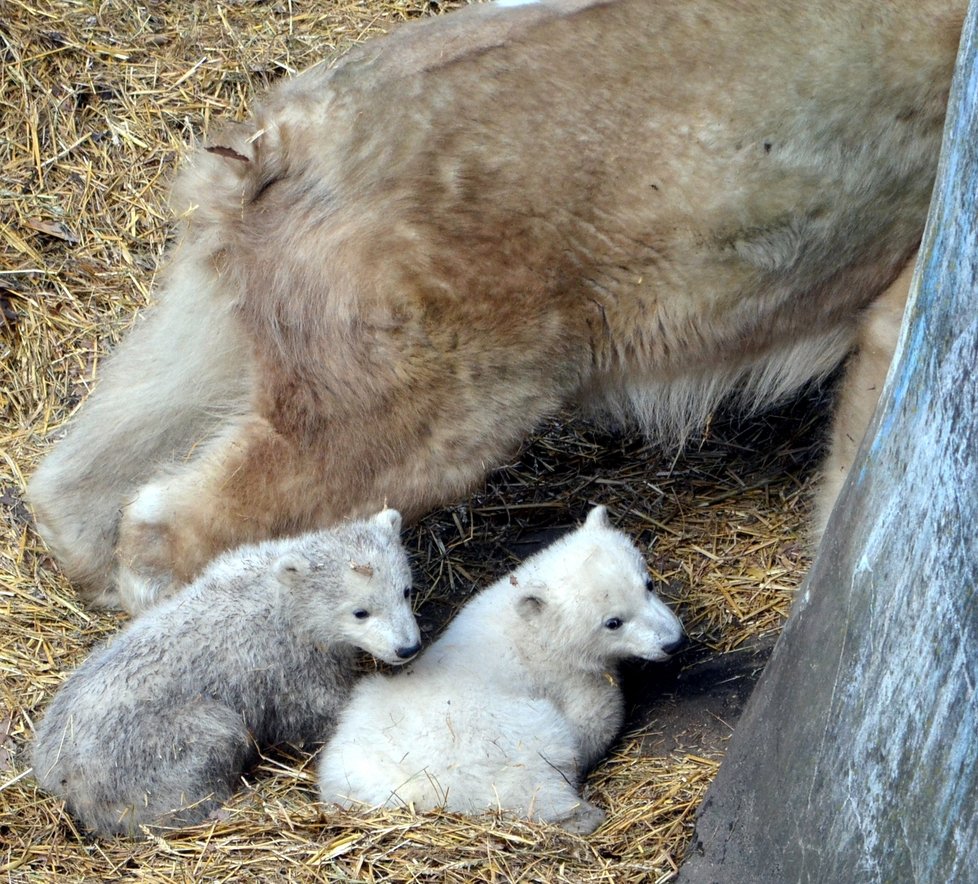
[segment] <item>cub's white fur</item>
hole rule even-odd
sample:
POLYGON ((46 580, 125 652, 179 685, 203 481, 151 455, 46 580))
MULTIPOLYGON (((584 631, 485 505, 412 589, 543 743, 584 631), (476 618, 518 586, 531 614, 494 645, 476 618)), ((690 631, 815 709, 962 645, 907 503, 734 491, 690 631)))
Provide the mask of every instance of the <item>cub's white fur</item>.
POLYGON ((396 665, 416 654, 421 642, 409 601, 410 569, 399 539, 400 514, 387 509, 368 521, 350 523, 335 529, 238 549, 216 560, 195 583, 140 618, 106 646, 95 652, 59 690, 38 727, 33 760, 35 777, 44 789, 60 796, 85 828, 103 834, 137 834, 142 828, 188 824, 203 819, 232 794, 257 748, 282 742, 305 743, 328 734, 355 678, 358 648, 396 665))
POLYGON ((494 808, 588 832, 600 824, 605 813, 582 799, 577 788, 584 774, 606 751, 624 720, 622 696, 613 673, 623 658, 665 660, 684 638, 678 618, 650 591, 644 559, 627 537, 610 526, 604 507, 596 507, 582 527, 530 559, 469 602, 435 644, 408 670, 394 677, 374 676, 359 683, 323 755, 320 768, 321 797, 326 802, 413 806, 421 810, 441 806, 454 811, 480 813, 494 808))

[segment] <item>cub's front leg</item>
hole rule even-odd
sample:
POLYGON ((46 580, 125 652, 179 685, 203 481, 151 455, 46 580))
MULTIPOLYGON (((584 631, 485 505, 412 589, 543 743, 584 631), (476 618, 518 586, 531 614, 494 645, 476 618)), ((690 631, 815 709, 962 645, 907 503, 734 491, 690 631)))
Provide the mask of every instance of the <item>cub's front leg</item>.
POLYGON ((581 754, 581 771, 583 775, 603 757, 618 734, 624 721, 624 702, 615 673, 610 672, 589 678, 588 683, 576 686, 555 700, 569 721, 577 737, 581 754))

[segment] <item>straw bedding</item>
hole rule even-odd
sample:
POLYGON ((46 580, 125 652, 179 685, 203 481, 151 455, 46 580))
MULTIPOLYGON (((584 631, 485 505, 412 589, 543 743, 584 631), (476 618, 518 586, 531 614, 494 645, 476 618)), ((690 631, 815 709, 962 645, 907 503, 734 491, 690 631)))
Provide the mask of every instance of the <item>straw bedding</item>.
MULTIPOLYGON (((609 810, 609 821, 594 835, 583 839, 555 829, 491 816, 475 819, 439 814, 337 812, 314 802, 314 761, 289 749, 264 760, 218 819, 198 828, 141 842, 91 840, 79 833, 59 803, 37 792, 27 766, 32 725, 64 676, 100 640, 120 627, 121 616, 84 610, 33 531, 21 492, 35 462, 86 393, 102 359, 149 298, 170 230, 165 198, 168 178, 180 155, 213 119, 244 116, 250 99, 275 78, 297 72, 409 17, 449 13, 457 4, 387 0, 231 0, 199 3, 2 0, 0 4, 0 349, 0 531, 0 873, 8 881, 499 881, 668 881, 686 846, 695 810, 722 756, 722 740, 686 742, 678 731, 664 755, 648 751, 657 732, 656 699, 635 702, 629 733, 587 782, 588 795, 609 810)), ((639 538, 665 597, 676 606, 694 640, 691 663, 770 639, 780 627, 808 561, 801 529, 821 426, 810 402, 744 424, 721 418, 679 458, 627 434, 615 435, 572 420, 551 422, 473 498, 431 515, 408 534, 419 586, 419 611, 430 636, 468 594, 582 516, 592 503, 607 503, 616 521, 639 538)), ((629 677, 648 684, 677 678, 651 666, 629 677)))

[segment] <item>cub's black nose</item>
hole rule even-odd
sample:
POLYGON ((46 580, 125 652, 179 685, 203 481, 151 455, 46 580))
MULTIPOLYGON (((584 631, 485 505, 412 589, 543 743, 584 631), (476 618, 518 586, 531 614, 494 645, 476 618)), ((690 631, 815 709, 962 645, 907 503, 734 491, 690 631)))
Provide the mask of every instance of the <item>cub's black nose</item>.
POLYGON ((401 659, 406 660, 416 655, 420 650, 422 646, 420 642, 418 642, 409 647, 401 647, 396 650, 396 656, 401 659))
POLYGON ((671 655, 674 654, 686 646, 690 641, 684 633, 677 640, 671 643, 663 645, 662 648, 663 652, 671 655))

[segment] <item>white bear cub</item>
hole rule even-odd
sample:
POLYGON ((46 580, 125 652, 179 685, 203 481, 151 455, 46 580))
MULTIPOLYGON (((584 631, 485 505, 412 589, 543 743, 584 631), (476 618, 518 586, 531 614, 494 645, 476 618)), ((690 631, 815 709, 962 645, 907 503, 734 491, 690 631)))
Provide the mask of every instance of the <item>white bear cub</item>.
POLYGON ((580 798, 579 784, 590 767, 607 751, 623 723, 624 703, 614 672, 625 657, 662 661, 686 641, 680 621, 653 593, 643 557, 627 536, 610 525, 604 506, 594 508, 581 528, 562 538, 477 595, 460 612, 437 642, 405 671, 392 677, 375 675, 359 682, 323 754, 319 771, 321 800, 340 804, 397 805, 480 813, 495 809, 564 826, 571 831, 591 832, 604 820, 604 811, 580 798))
POLYGON ((204 819, 233 793, 257 749, 283 742, 307 743, 329 734, 358 674, 358 648, 392 664, 403 664, 420 650, 420 635, 410 603, 411 570, 399 536, 401 515, 388 508, 369 520, 352 522, 333 529, 239 548, 220 557, 192 584, 137 619, 73 673, 55 696, 37 730, 33 759, 34 775, 43 789, 65 798, 69 811, 88 829, 101 834, 138 834, 143 827, 186 825, 204 819))

